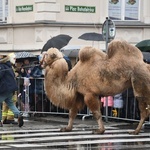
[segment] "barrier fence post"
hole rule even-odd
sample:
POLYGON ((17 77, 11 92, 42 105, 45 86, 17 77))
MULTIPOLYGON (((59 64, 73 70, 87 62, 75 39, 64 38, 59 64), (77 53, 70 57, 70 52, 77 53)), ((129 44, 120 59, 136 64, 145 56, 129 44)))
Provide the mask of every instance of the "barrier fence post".
POLYGON ((29 114, 30 109, 29 111, 29 90, 30 82, 29 78, 24 77, 24 84, 25 90, 24 88, 25 96, 25 107, 24 105, 25 110, 23 111, 25 111, 24 115, 25 117, 29 117, 28 112, 29 114))

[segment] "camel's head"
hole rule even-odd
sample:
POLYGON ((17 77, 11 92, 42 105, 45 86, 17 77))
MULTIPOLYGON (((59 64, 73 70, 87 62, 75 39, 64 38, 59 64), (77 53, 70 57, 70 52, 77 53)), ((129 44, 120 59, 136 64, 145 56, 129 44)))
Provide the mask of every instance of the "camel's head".
POLYGON ((50 48, 50 50, 49 48, 47 52, 43 52, 42 55, 43 55, 42 58, 41 62, 41 66, 44 68, 48 65, 50 65, 55 61, 61 58, 63 58, 63 55, 58 49, 54 48, 50 48))

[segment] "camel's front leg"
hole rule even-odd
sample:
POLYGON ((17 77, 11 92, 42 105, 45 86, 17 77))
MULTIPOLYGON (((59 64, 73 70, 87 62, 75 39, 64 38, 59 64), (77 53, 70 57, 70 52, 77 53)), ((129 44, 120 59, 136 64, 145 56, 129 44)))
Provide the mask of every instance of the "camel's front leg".
POLYGON ((73 131, 72 130, 73 126, 73 122, 76 116, 77 116, 78 110, 77 108, 71 108, 69 111, 69 117, 68 126, 64 128, 61 128, 60 131, 65 132, 73 131))
POLYGON ((86 94, 84 98, 84 100, 88 108, 92 111, 93 115, 97 122, 99 126, 99 129, 96 130, 92 133, 97 134, 103 134, 105 131, 104 125, 102 119, 102 115, 100 109, 100 102, 98 98, 98 97, 92 95, 94 94, 86 94))
POLYGON ((104 125, 102 119, 101 111, 94 111, 92 112, 94 117, 95 119, 96 117, 96 120, 99 126, 99 129, 98 129, 92 132, 95 134, 103 134, 105 131, 104 125))
POLYGON ((130 134, 134 134, 135 135, 139 134, 139 133, 146 118, 148 117, 149 113, 147 109, 146 110, 147 105, 144 101, 143 103, 143 100, 140 99, 138 100, 139 104, 140 116, 141 118, 139 123, 136 129, 134 129, 136 130, 128 133, 130 134))

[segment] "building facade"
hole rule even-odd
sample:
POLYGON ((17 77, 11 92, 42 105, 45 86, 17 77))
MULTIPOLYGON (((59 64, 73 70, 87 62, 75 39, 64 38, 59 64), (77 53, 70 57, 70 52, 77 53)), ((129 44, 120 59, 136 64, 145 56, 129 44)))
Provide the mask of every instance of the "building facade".
POLYGON ((132 44, 135 44, 145 39, 150 39, 150 0, 0 0, 0 53, 6 54, 6 53, 14 51, 14 52, 21 51, 30 51, 36 54, 40 54, 42 48, 48 39, 59 34, 69 34, 72 38, 69 43, 69 45, 74 46, 81 46, 89 45, 94 46, 101 49, 105 49, 105 41, 95 42, 97 41, 86 41, 77 38, 82 34, 88 32, 93 32, 102 33, 102 26, 107 16, 115 22, 116 30, 116 39, 123 39, 132 44))

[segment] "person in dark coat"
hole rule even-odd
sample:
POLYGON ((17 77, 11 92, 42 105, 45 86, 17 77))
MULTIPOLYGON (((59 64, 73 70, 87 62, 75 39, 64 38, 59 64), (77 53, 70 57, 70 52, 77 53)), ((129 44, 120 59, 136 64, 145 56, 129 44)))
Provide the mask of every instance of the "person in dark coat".
POLYGON ((71 60, 68 58, 70 57, 64 56, 63 57, 66 61, 68 65, 68 70, 70 71, 72 68, 71 60))
POLYGON ((40 108, 44 105, 42 105, 43 101, 41 100, 43 100, 44 92, 44 84, 42 76, 43 77, 44 77, 41 66, 38 64, 36 64, 34 68, 32 70, 30 75, 32 79, 30 79, 31 83, 31 87, 34 94, 34 102, 33 100, 31 104, 30 102, 30 106, 31 110, 43 111, 42 110, 42 108, 40 108))
POLYGON ((0 91, 0 126, 2 127, 3 125, 1 121, 2 119, 2 115, 1 106, 3 101, 5 101, 7 105, 12 111, 14 114, 18 116, 18 125, 19 127, 23 126, 24 123, 22 114, 17 108, 14 104, 12 99, 13 95, 14 92, 18 89, 16 80, 15 79, 15 75, 13 70, 12 67, 11 63, 14 64, 15 64, 15 55, 16 54, 12 53, 10 54, 6 57, 0 59, 0 88, 1 86, 0 91))

